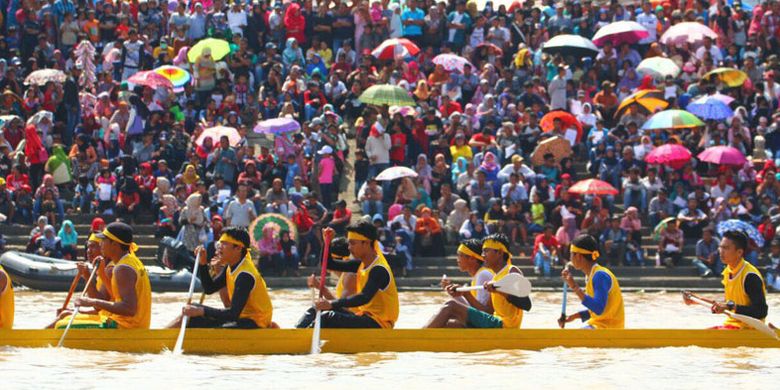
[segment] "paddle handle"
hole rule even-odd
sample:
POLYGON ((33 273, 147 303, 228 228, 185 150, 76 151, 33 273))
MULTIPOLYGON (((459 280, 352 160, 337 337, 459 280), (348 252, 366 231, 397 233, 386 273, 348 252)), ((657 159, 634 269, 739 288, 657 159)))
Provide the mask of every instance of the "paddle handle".
MULTIPOLYGON (((182 352, 183 343, 187 325, 189 317, 184 315, 181 320, 181 325, 179 333, 174 347, 173 354, 176 355, 180 355, 182 352)), ((193 268, 192 276, 188 292, 187 306, 191 304, 194 291, 195 283, 197 276, 200 261, 201 251, 198 251, 193 268)))
POLYGON ((327 275, 327 263, 329 256, 330 240, 324 240, 324 244, 322 257, 321 264, 321 270, 319 284, 319 297, 322 298, 327 275))
POLYGON ((77 270, 77 273, 74 278, 70 286, 68 293, 64 302, 61 308, 61 310, 65 310, 67 307, 74 293, 80 279, 80 275, 77 270))
POLYGON ((476 291, 485 289, 484 288, 484 286, 466 286, 464 287, 460 287, 456 288, 456 291, 461 292, 476 291))
MULTIPOLYGON (((57 348, 62 347, 67 334, 73 323, 75 318, 78 313, 80 306, 76 305, 74 308, 74 312, 72 313, 68 323, 65 328, 61 337, 58 343, 57 348)), ((89 286, 92 282, 97 272, 97 266, 95 266, 92 271, 88 280, 80 296, 82 299, 86 294, 89 286)))

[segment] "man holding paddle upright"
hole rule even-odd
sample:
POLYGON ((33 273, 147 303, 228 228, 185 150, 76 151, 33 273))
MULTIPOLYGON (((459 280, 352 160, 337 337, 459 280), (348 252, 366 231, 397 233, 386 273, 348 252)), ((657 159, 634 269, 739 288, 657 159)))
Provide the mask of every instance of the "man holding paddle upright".
POLYGON ((575 238, 570 244, 571 262, 575 269, 583 272, 586 276, 586 286, 584 292, 574 280, 571 272, 566 266, 560 275, 571 290, 576 294, 587 309, 568 316, 563 316, 557 321, 562 329, 565 324, 579 318, 587 324, 583 328, 591 329, 612 328, 623 329, 625 324, 623 299, 620 286, 616 277, 609 269, 598 264, 599 254, 598 249, 598 241, 591 235, 584 234, 575 238))
POLYGON ((711 305, 711 311, 716 314, 724 313, 729 315, 723 325, 714 327, 716 329, 740 329, 753 326, 733 317, 746 316, 745 320, 751 323, 750 318, 756 319, 763 323, 768 313, 768 307, 766 301, 766 288, 760 271, 742 257, 747 251, 749 239, 747 235, 740 231, 726 231, 718 247, 721 261, 727 266, 722 273, 722 283, 725 289, 725 302, 703 299, 689 292, 683 292, 683 297, 686 304, 705 303, 711 305))
POLYGON ((508 294, 495 287, 505 278, 512 273, 522 276, 522 272, 511 263, 511 253, 508 248, 509 240, 505 235, 498 233, 487 236, 483 241, 481 254, 484 259, 484 265, 495 274, 490 282, 486 282, 482 287, 490 293, 490 298, 484 304, 468 292, 460 290, 458 285, 454 284, 447 286, 446 290, 454 299, 447 302, 444 306, 428 323, 424 328, 440 328, 449 327, 472 328, 519 328, 522 322, 523 310, 530 311, 532 304, 528 295, 522 297, 508 294), (458 300, 459 296, 464 298, 468 304, 458 300))

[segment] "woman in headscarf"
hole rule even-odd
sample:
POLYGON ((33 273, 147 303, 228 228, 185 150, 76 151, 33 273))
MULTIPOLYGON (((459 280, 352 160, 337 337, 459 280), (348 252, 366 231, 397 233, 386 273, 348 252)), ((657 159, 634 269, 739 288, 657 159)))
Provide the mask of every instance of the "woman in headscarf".
POLYGON ((202 106, 205 106, 210 98, 211 92, 216 85, 216 63, 212 57, 210 48, 204 48, 201 53, 197 58, 193 66, 194 70, 194 87, 197 92, 202 106))
POLYGON ((197 246, 205 244, 205 239, 206 235, 205 228, 207 220, 203 207, 201 205, 202 198, 200 193, 193 193, 187 198, 185 207, 181 211, 179 217, 179 223, 182 227, 180 234, 180 239, 184 244, 188 250, 193 251, 197 246))
POLYGON ((557 231, 555 237, 561 249, 562 259, 569 259, 570 254, 569 251, 569 245, 573 239, 578 236, 580 231, 577 226, 575 214, 570 213, 564 217, 562 226, 557 231))
POLYGON ((166 195, 171 194, 171 182, 165 177, 161 176, 156 178, 155 188, 152 194, 152 203, 158 205, 160 204, 163 196, 166 195))
POLYGON ((47 257, 56 258, 62 258, 62 252, 61 239, 56 234, 54 227, 51 225, 46 225, 43 230, 43 232, 40 237, 36 241, 36 254, 47 257))
POLYGON ((418 101, 427 101, 430 96, 430 92, 427 80, 423 80, 417 81, 415 90, 414 90, 413 94, 418 101))
POLYGON ((156 237, 163 237, 167 236, 172 237, 176 237, 177 221, 178 221, 177 214, 179 210, 178 202, 175 196, 171 194, 164 194, 161 198, 159 205, 156 237))
POLYGON ((197 172, 195 166, 192 164, 188 164, 185 168, 185 170, 181 177, 184 184, 188 186, 192 186, 196 185, 199 181, 200 177, 197 172))
POLYGON ((77 255, 78 235, 71 220, 65 220, 58 233, 58 236, 61 242, 61 251, 64 258, 70 260, 77 260, 77 255))
POLYGON ((491 152, 485 152, 484 156, 480 165, 480 170, 486 173, 486 180, 489 184, 497 181, 497 175, 500 170, 500 167, 496 161, 496 156, 491 152))
POLYGON ((410 86, 419 87, 419 82, 425 80, 424 73, 420 72, 418 63, 413 60, 405 65, 405 70, 403 74, 403 79, 407 81, 410 86))
POLYGON ((449 78, 449 74, 445 70, 443 66, 439 64, 436 64, 433 72, 429 76, 427 81, 430 86, 434 86, 445 83, 449 78))
POLYGON ((407 177, 401 178, 401 182, 396 192, 395 203, 404 204, 408 204, 416 200, 418 197, 417 189, 413 181, 407 177))
POLYGON ((257 241, 257 248, 260 256, 259 263, 262 271, 265 272, 268 267, 273 267, 278 275, 282 275, 285 272, 283 259, 281 255, 281 250, 280 241, 275 228, 272 224, 268 224, 263 227, 261 240, 257 241))
POLYGON ((620 188, 620 168, 618 159, 616 156, 614 146, 607 146, 605 157, 601 158, 598 170, 600 179, 611 184, 616 188, 620 188))
POLYGON ((38 133, 37 132, 35 125, 30 124, 25 127, 25 137, 24 154, 29 165, 29 176, 33 189, 40 185, 44 175, 45 165, 49 157, 38 133))
POLYGON ((427 155, 423 154, 418 154, 416 165, 414 169, 418 174, 418 180, 422 185, 425 190, 430 193, 432 175, 432 171, 431 167, 428 163, 427 155))
POLYGON ((646 75, 642 77, 641 83, 637 89, 638 90, 649 90, 656 89, 653 78, 651 75, 646 75))
POLYGON ((432 199, 439 199, 441 194, 441 186, 444 184, 452 184, 450 168, 443 153, 437 153, 434 159, 434 164, 431 169, 431 188, 430 192, 432 199))
POLYGON ((592 107, 590 103, 584 103, 582 107, 582 112, 576 117, 581 123, 583 127, 583 132, 588 132, 591 128, 595 126, 598 118, 593 112, 592 107))
POLYGON ((291 37, 286 40, 285 48, 282 53, 282 61, 286 69, 290 69, 293 65, 297 65, 301 67, 305 67, 305 64, 303 52, 299 45, 298 41, 295 38, 291 37))
POLYGON ((470 213, 467 200, 459 199, 454 202, 454 208, 447 217, 445 227, 449 241, 457 241, 459 231, 464 222, 469 218, 470 213))

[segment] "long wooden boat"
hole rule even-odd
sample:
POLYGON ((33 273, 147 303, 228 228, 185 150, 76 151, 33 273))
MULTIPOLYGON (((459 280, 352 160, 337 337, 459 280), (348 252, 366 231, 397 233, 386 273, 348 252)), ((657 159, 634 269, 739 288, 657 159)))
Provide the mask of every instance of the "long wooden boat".
MULTIPOLYGON (((475 352, 491 350, 538 350, 551 347, 624 348, 650 348, 696 346, 711 348, 750 347, 759 348, 780 348, 780 343, 754 330, 727 331, 723 330, 635 329, 614 330, 550 329, 487 330, 477 329, 407 329, 386 330, 364 329, 322 329, 323 351, 327 353, 398 352, 426 351, 431 352, 475 352)), ((184 344, 185 353, 246 355, 255 354, 303 354, 309 352, 312 333, 310 329, 232 330, 219 329, 189 329, 184 344)), ((139 353, 160 353, 173 348, 178 329, 130 330, 108 330, 72 329, 67 336, 64 346, 77 349, 139 353)), ((0 330, 0 347, 47 347, 57 344, 63 330, 0 330)))

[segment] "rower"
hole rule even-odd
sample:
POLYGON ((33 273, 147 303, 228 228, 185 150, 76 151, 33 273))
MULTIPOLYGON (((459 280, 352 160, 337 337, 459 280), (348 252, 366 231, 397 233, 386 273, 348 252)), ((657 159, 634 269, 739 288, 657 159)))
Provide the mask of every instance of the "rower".
POLYGON ((468 304, 454 299, 447 302, 444 306, 428 323, 425 328, 459 327, 464 328, 520 328, 523 316, 523 311, 530 311, 532 303, 529 297, 518 297, 502 293, 496 290, 492 283, 499 281, 511 273, 516 273, 522 275, 522 271, 511 263, 511 253, 508 248, 510 240, 503 234, 498 233, 490 235, 483 240, 481 253, 484 260, 484 265, 495 273, 490 281, 483 284, 490 297, 485 304, 481 302, 469 293, 457 291, 458 284, 450 284, 447 288, 447 292, 455 298, 462 297, 466 299, 468 304))
MULTIPOLYGON (((189 317, 187 326, 191 328, 229 328, 246 329, 271 328, 273 309, 264 279, 256 268, 249 251, 251 243, 249 234, 245 228, 230 227, 222 231, 216 250, 216 260, 224 267, 216 278, 211 277, 205 247, 198 247, 195 252, 199 262, 198 276, 205 293, 212 294, 226 287, 230 304, 225 308, 215 308, 198 304, 189 304, 182 309, 182 314, 189 317)), ((181 316, 168 326, 174 328, 180 327, 181 316)))
MULTIPOLYGON (((600 255, 597 249, 599 244, 593 236, 584 234, 575 238, 570 244, 571 262, 575 269, 582 271, 586 276, 586 285, 584 293, 574 280, 571 272, 566 266, 560 275, 568 286, 580 299, 586 310, 566 316, 565 322, 570 322, 578 318, 587 323, 583 328, 590 329, 612 328, 623 329, 625 324, 623 297, 618 280, 610 270, 596 263, 600 255)), ((559 326, 563 327, 563 320, 559 320, 559 326)))
MULTIPOLYGON (((723 234, 723 238, 718 247, 721 260, 726 266, 722 273, 722 283, 725 289, 725 302, 713 301, 711 309, 713 313, 720 314, 728 310, 764 321, 768 313, 768 307, 766 301, 766 290, 763 278, 757 268, 748 262, 743 257, 747 250, 749 239, 743 231, 728 231, 723 234)), ((741 329, 748 326, 744 323, 729 316, 723 325, 714 327, 714 329, 741 329)), ((695 304, 685 294, 684 301, 688 304, 695 304)))
MULTIPOLYGON (((322 296, 326 299, 333 300, 346 298, 355 294, 357 289, 356 282, 356 273, 336 271, 329 271, 338 278, 334 293, 324 285, 322 292, 322 296)), ((350 254, 346 237, 337 237, 331 241, 328 263, 334 260, 343 261, 349 259, 350 254)), ((316 315, 316 308, 311 307, 298 322, 295 328, 304 328, 309 327, 314 320, 316 315)), ((319 278, 313 274, 307 278, 307 286, 312 289, 319 288, 319 278)), ((342 310, 353 310, 353 308, 345 308, 342 310)))
MULTIPOLYGON (((149 276, 143 264, 135 254, 138 247, 133 241, 133 230, 131 226, 121 222, 114 222, 106 226, 102 232, 96 235, 93 239, 100 239, 100 250, 103 259, 108 260, 113 268, 109 282, 103 272, 103 282, 110 288, 98 290, 96 284, 88 287, 91 296, 79 298, 75 301, 76 307, 92 307, 105 316, 100 316, 101 324, 97 327, 106 328, 135 329, 149 329, 151 317, 151 290, 149 276)), ((89 324, 95 320, 94 316, 89 314, 84 315, 77 314, 73 324, 77 325, 82 321, 89 324)), ((56 323, 55 328, 65 327, 70 318, 66 317, 56 323)), ((100 263, 104 263, 100 258, 96 258, 100 263)))
MULTIPOLYGON (((356 293, 345 298, 333 299, 320 298, 315 303, 315 308, 321 311, 321 328, 393 328, 399 314, 399 303, 397 289, 391 269, 379 247, 377 229, 370 221, 360 220, 346 227, 349 252, 354 260, 334 260, 327 263, 328 270, 356 273, 356 293)), ((331 228, 325 228, 322 236, 326 240, 332 240, 336 232, 331 228)), ((312 325, 301 322, 299 326, 307 327, 312 325)))
POLYGON ((14 293, 11 278, 0 264, 0 329, 11 329, 14 321, 14 293))
MULTIPOLYGON (((482 255, 482 239, 467 239, 460 244, 457 250, 457 264, 460 271, 468 273, 471 278, 471 286, 481 286, 492 280, 495 274, 491 269, 485 266, 484 259, 482 255)), ((483 305, 486 305, 491 296, 489 292, 483 289, 483 290, 470 291, 470 294, 465 294, 463 300, 467 303, 469 295, 478 301, 483 305)), ((445 290, 453 283, 448 279, 442 279, 441 285, 445 290)))

